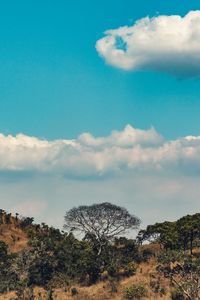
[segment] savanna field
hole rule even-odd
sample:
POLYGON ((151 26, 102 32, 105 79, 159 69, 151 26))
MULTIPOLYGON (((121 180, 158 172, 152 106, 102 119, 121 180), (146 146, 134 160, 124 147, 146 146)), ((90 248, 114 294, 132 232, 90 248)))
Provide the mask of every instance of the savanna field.
MULTIPOLYGON (((199 291, 200 265, 200 250, 199 246, 200 228, 200 214, 188 215, 174 222, 155 223, 140 231, 135 239, 126 238, 117 234, 110 239, 105 233, 100 242, 95 236, 95 231, 89 232, 90 226, 97 230, 100 236, 98 225, 107 227, 114 222, 109 213, 109 224, 106 220, 108 211, 115 212, 115 217, 122 213, 121 217, 129 217, 129 221, 133 222, 130 216, 134 218, 134 228, 139 226, 139 219, 129 214, 126 209, 107 203, 90 206, 81 206, 66 213, 65 220, 65 231, 61 231, 45 224, 35 224, 33 218, 28 217, 24 218, 17 215, 13 216, 2 210, 0 212, 0 265, 0 299, 22 299, 26 300, 39 299, 73 299, 80 300, 127 299, 178 300, 187 299, 196 300, 200 299, 199 291), (73 229, 66 231, 70 224, 75 226, 74 218, 77 212, 82 216, 79 223, 85 222, 84 227, 88 229, 84 237, 77 239, 73 229), (95 223, 92 221, 95 216, 95 223)), ((117 220, 119 226, 110 228, 110 233, 121 225, 121 220, 117 220)), ((123 225, 127 225, 127 220, 123 225)))

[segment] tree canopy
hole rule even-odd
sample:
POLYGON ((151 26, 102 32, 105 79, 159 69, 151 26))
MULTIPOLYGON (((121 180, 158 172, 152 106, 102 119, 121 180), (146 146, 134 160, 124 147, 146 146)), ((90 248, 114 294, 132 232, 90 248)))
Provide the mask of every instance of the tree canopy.
POLYGON ((160 223, 156 223, 153 225, 148 225, 146 229, 140 231, 137 238, 139 242, 145 241, 154 242, 160 243, 166 249, 182 249, 185 251, 189 249, 192 255, 193 249, 197 243, 200 237, 200 213, 197 213, 193 215, 187 215, 174 222, 167 221, 160 223))
POLYGON ((95 239, 98 244, 98 250, 99 255, 105 242, 113 240, 115 237, 125 233, 130 229, 135 229, 139 227, 140 223, 139 218, 134 215, 130 214, 125 208, 106 202, 99 204, 95 204, 88 206, 81 206, 73 208, 66 212, 65 217, 64 216, 65 221, 64 228, 70 231, 75 231, 80 232, 86 235, 87 237, 95 239))

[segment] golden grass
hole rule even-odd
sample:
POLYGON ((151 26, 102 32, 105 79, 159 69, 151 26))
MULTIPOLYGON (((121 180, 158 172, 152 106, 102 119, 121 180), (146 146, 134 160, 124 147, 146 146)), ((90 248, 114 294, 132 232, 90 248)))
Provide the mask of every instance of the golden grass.
MULTIPOLYGON (((53 299, 58 300, 112 300, 110 299, 117 300, 123 300, 124 298, 123 296, 124 288, 132 284, 141 283, 145 284, 148 291, 148 296, 144 299, 153 300, 170 300, 170 285, 168 280, 164 278, 159 276, 156 272, 155 267, 156 269, 156 264, 153 259, 146 263, 142 263, 139 267, 136 275, 130 277, 122 280, 116 283, 117 293, 112 293, 111 283, 108 280, 100 282, 92 286, 88 287, 75 286, 78 292, 76 296, 71 295, 71 287, 64 289, 56 289, 54 292, 53 299), (161 286, 165 289, 166 293, 162 298, 160 295, 156 294, 151 290, 150 285, 150 280, 152 280, 152 276, 155 280, 159 280, 161 286)), ((35 299, 39 299, 38 296, 39 291, 42 295, 42 299, 46 300, 47 298, 45 291, 42 289, 36 288, 34 292, 35 294, 35 299)), ((0 296, 0 300, 9 300, 14 299, 14 293, 8 293, 8 294, 0 296)))
POLYGON ((10 251, 13 252, 17 252, 27 247, 28 239, 26 234, 24 231, 12 224, 2 224, 4 225, 0 225, 0 240, 4 242, 8 245, 10 251))
MULTIPOLYGON (((148 292, 148 297, 144 299, 153 300, 170 300, 170 286, 168 280, 156 274, 156 263, 154 259, 151 259, 149 262, 140 264, 137 271, 136 275, 130 277, 122 280, 119 282, 115 283, 116 288, 118 292, 112 292, 112 284, 108 280, 102 281, 90 287, 72 286, 77 288, 78 294, 72 297, 71 292, 72 287, 68 287, 65 289, 56 289, 54 292, 53 299, 58 300, 111 300, 109 299, 118 300, 123 300, 124 288, 130 285, 137 283, 142 283, 146 285, 148 292), (154 293, 150 287, 150 281, 152 280, 152 276, 155 276, 154 280, 159 280, 161 286, 166 290, 166 294, 162 297, 154 293)), ((28 239, 24 231, 18 228, 13 224, 8 225, 0 225, 0 240, 4 241, 8 245, 10 252, 17 252, 23 249, 28 247, 28 239)), ((35 296, 35 300, 40 299, 38 296, 40 292, 43 300, 46 300, 47 298, 46 292, 40 288, 35 288, 34 292, 35 296)), ((17 300, 15 293, 11 292, 0 296, 0 300, 17 300)), ((161 252, 159 245, 144 245, 141 249, 151 248, 155 252, 161 252)))

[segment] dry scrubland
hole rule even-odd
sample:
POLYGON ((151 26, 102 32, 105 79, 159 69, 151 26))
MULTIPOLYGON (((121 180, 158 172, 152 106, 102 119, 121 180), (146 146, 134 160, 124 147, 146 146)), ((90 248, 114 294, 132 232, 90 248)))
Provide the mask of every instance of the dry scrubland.
MULTIPOLYGON (((156 262, 154 258, 145 263, 140 264, 135 275, 125 279, 113 283, 108 280, 103 281, 96 284, 88 287, 74 286, 68 287, 65 289, 56 289, 53 294, 53 299, 66 300, 103 300, 110 299, 117 300, 124 299, 123 292, 125 287, 129 286, 135 283, 144 283, 148 290, 148 295, 145 299, 154 300, 170 300, 170 290, 169 281, 164 278, 159 276, 156 272, 156 262), (163 288, 166 290, 166 295, 161 297, 153 292, 150 287, 150 282, 152 278, 157 281, 158 280, 163 288), (74 296, 71 295, 71 288, 76 287, 78 294, 74 296), (116 291, 111 291, 114 289, 116 291)), ((8 245, 11 252, 17 252, 23 249, 28 247, 28 239, 25 232, 11 224, 12 225, 0 225, 0 240, 4 241, 8 245)), ((34 292, 35 294, 35 299, 39 299, 46 300, 47 296, 46 292, 41 288, 35 288, 34 292), (38 295, 41 294, 42 298, 38 295)), ((15 292, 11 292, 0 296, 0 300, 12 300, 17 299, 15 292)), ((144 248, 150 248, 155 251, 159 251, 159 246, 154 245, 150 246, 141 246, 144 248)))
MULTIPOLYGON (((79 294, 75 296, 71 296, 71 290, 69 287, 67 292, 63 289, 59 289, 55 290, 53 297, 58 300, 107 300, 111 299, 116 300, 120 300, 124 299, 123 295, 123 291, 125 287, 130 285, 134 283, 145 283, 148 290, 148 296, 144 299, 155 300, 171 300, 170 293, 169 281, 164 278, 157 277, 157 280, 160 280, 161 284, 166 290, 166 295, 161 297, 151 291, 149 284, 151 279, 151 275, 154 274, 156 265, 154 259, 148 262, 150 263, 145 263, 141 264, 137 271, 136 275, 130 277, 123 280, 116 284, 117 292, 112 293, 112 284, 108 281, 101 282, 96 284, 89 287, 84 287, 76 286, 79 294)), ((42 295, 42 299, 46 300, 47 298, 46 294, 43 289, 35 288, 35 298, 39 299, 38 295, 39 291, 42 295)), ((15 299, 15 293, 12 292, 5 295, 0 296, 0 300, 8 300, 15 299)))
POLYGON ((137 241, 124 238, 117 239, 112 243, 105 244, 101 255, 96 251, 95 240, 78 240, 71 234, 67 234, 45 224, 33 224, 33 218, 18 219, 18 216, 14 217, 0 210, 0 281, 1 291, 0 300, 66 300, 110 300, 141 299, 158 300, 200 300, 200 294, 200 214, 188 215, 174 222, 166 222, 149 225, 146 230, 141 230, 137 237, 137 241), (147 241, 149 237, 154 237, 154 243, 142 245, 141 241, 147 241), (101 269, 96 267, 101 262, 101 269), (91 277, 95 281, 89 281, 91 277), (7 292, 9 287, 11 292, 7 292))

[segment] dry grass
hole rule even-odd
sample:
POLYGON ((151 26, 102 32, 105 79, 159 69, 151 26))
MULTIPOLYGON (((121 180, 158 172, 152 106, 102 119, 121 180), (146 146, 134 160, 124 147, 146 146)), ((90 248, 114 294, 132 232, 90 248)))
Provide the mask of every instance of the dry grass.
POLYGON ((153 275, 157 274, 155 269, 156 265, 154 260, 152 260, 148 263, 141 264, 138 270, 136 275, 132 276, 121 281, 116 283, 117 293, 112 293, 111 283, 108 281, 97 283, 96 285, 88 287, 80 287, 76 286, 79 295, 72 297, 69 289, 66 293, 62 289, 55 291, 55 299, 68 300, 109 300, 111 299, 116 300, 120 300, 124 299, 123 295, 124 291, 124 288, 132 284, 139 283, 143 283, 146 285, 148 292, 148 297, 145 299, 154 300, 170 300, 170 294, 169 281, 162 277, 156 278, 154 279, 159 281, 162 287, 166 290, 166 294, 162 297, 152 291, 150 287, 150 281, 153 275))
POLYGON ((28 239, 26 234, 24 231, 12 224, 5 224, 1 225, 0 226, 0 240, 4 242, 8 245, 10 251, 13 252, 17 252, 27 247, 28 239))
MULTIPOLYGON (((95 285, 89 287, 85 287, 75 286, 78 292, 77 296, 71 296, 71 289, 69 286, 66 290, 62 289, 58 289, 54 291, 54 295, 53 299, 58 300, 112 300, 110 299, 117 300, 123 300, 124 298, 123 296, 124 288, 132 284, 138 283, 142 283, 146 285, 148 292, 148 297, 144 299, 153 300, 170 300, 170 289, 169 282, 165 278, 161 277, 157 274, 155 269, 156 265, 153 259, 147 263, 142 263, 139 267, 136 275, 130 277, 120 281, 120 282, 115 283, 117 289, 117 293, 112 293, 112 284, 108 281, 100 282, 95 285), (153 278, 155 280, 159 280, 160 284, 165 290, 166 294, 162 297, 152 291, 150 287, 150 282, 153 278)), ((38 296, 39 291, 42 295, 42 299, 45 300, 47 299, 46 294, 43 289, 35 288, 35 299, 39 299, 38 296)), ((0 300, 9 300, 14 299, 14 293, 9 293, 6 295, 0 296, 0 300)))
MULTIPOLYGON (((124 288, 130 285, 137 283, 142 283, 146 285, 148 292, 148 297, 145 299, 154 300, 170 300, 170 291, 169 282, 165 279, 163 277, 159 277, 155 270, 156 266, 155 260, 153 259, 147 263, 143 263, 139 265, 136 275, 130 277, 122 280, 119 282, 115 283, 115 287, 117 290, 117 292, 113 292, 113 284, 107 280, 108 281, 102 281, 92 286, 88 287, 75 286, 78 292, 76 296, 71 296, 71 287, 64 289, 59 289, 55 290, 53 298, 56 300, 111 300, 109 299, 118 300, 123 300, 124 288), (152 279, 153 275, 155 280, 159 281, 161 286, 166 290, 166 295, 161 297, 157 294, 154 293, 150 287, 150 282, 152 279)), ((10 224, 11 225, 0 225, 0 240, 4 241, 8 245, 10 252, 17 252, 27 247, 28 239, 25 233, 14 225, 10 224)), ((35 296, 35 300, 39 299, 38 295, 41 293, 43 300, 47 299, 46 293, 43 289, 35 288, 34 292, 35 296)), ((17 300, 15 293, 11 292, 0 296, 0 300, 9 300, 13 299, 17 300)), ((145 245, 141 247, 143 250, 150 247, 155 252, 160 251, 159 245, 145 245)))

